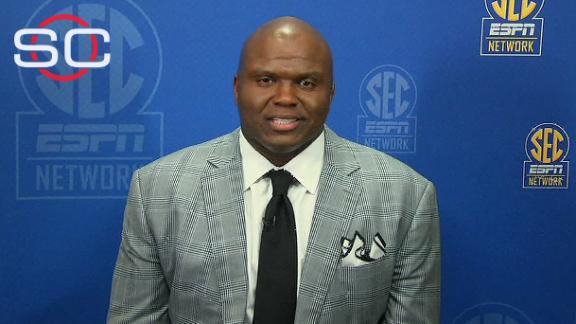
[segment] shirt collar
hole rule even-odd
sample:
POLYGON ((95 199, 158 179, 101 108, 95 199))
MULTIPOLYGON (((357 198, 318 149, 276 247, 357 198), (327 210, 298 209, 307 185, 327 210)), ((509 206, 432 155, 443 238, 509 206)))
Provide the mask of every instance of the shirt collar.
POLYGON ((257 182, 271 169, 284 169, 290 172, 307 191, 312 194, 316 193, 323 164, 324 156, 325 138, 324 131, 303 151, 282 167, 276 167, 268 160, 250 145, 240 129, 239 143, 242 159, 244 183, 244 190, 249 189, 251 185, 257 182))

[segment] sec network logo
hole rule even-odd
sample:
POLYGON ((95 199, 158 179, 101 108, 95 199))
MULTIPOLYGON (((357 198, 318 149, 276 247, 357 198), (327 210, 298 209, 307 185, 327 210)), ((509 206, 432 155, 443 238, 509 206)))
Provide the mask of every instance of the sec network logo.
POLYGON ((360 86, 359 95, 360 105, 363 111, 363 115, 358 116, 358 143, 389 153, 416 153, 416 118, 414 111, 417 99, 417 90, 415 81, 409 73, 401 67, 393 65, 381 65, 367 73, 360 86))
POLYGON ((453 324, 529 324, 534 324, 532 320, 524 313, 510 305, 499 303, 484 303, 472 307, 466 310, 453 321, 453 324))
POLYGON ((482 19, 481 49, 480 54, 484 56, 541 56, 543 33, 543 18, 535 18, 541 10, 544 4, 544 0, 485 0, 486 9, 491 17, 482 19))
POLYGON ((533 128, 527 136, 525 144, 525 151, 530 161, 524 161, 524 165, 523 188, 568 189, 568 181, 569 161, 565 161, 569 150, 570 144, 567 132, 559 125, 552 123, 543 123, 533 128))
POLYGON ((18 51, 25 62, 41 63, 46 65, 39 69, 19 66, 19 74, 23 89, 35 110, 18 112, 16 118, 16 170, 17 174, 16 197, 20 200, 43 199, 72 199, 85 198, 96 199, 125 198, 132 171, 163 155, 163 113, 145 111, 157 89, 162 69, 162 52, 157 32, 146 14, 132 1, 116 1, 111 5, 79 0, 72 4, 64 0, 48 0, 38 8, 24 27, 29 33, 21 40, 26 43, 42 45, 47 50, 41 51, 36 46, 37 59, 28 51, 18 51), (79 36, 75 42, 66 41, 65 35, 73 35, 77 29, 86 26, 97 29, 89 31, 107 31, 109 38, 97 43, 94 35, 79 36), (84 66, 77 67, 68 63, 81 61, 85 64, 104 61, 108 52, 111 59, 105 67, 88 71, 84 66), (51 53, 76 53, 79 58, 54 60, 53 66, 49 59, 51 53), (61 36, 38 39, 31 27, 45 28, 36 30, 61 36))

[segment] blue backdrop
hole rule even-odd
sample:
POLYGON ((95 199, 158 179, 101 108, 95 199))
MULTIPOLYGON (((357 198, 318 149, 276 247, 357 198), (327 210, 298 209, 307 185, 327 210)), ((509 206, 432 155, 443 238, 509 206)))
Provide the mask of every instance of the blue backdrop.
POLYGON ((113 268, 120 240, 122 216, 130 175, 134 169, 163 155, 230 131, 240 124, 231 89, 242 41, 262 23, 282 15, 295 15, 318 27, 333 47, 337 92, 327 124, 340 135, 394 155, 432 180, 438 188, 443 240, 443 323, 469 324, 478 323, 576 323, 576 202, 572 140, 576 135, 576 36, 576 1, 400 1, 250 1, 79 1, 10 0, 2 2, 0 65, 0 129, 2 154, 0 161, 0 323, 101 323, 105 321, 113 268), (56 32, 52 42, 47 34, 34 38, 25 28, 40 28, 56 32), (53 67, 46 49, 25 47, 31 44, 50 45, 58 57, 53 67), (96 28, 100 35, 73 35, 77 28, 96 28), (103 62, 104 68, 86 67, 86 62, 103 62), (67 33, 71 38, 70 46, 64 46, 67 33))

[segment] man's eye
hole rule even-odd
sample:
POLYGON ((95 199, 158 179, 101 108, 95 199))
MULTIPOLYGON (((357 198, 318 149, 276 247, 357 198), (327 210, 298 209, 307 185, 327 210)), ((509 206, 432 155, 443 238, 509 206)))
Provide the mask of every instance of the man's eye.
POLYGON ((270 77, 261 77, 257 79, 257 81, 258 85, 263 86, 268 86, 274 83, 274 79, 270 77))
POLYGON ((301 79, 303 80, 299 80, 298 83, 299 86, 304 89, 313 89, 316 85, 316 84, 313 80, 309 79, 301 79))

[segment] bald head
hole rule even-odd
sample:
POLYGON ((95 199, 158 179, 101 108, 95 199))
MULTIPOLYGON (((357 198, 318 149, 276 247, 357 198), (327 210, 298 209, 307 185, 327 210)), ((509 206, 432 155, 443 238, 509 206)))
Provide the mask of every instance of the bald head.
POLYGON ((327 43, 318 31, 303 21, 292 17, 282 17, 269 22, 257 30, 246 42, 244 46, 237 74, 234 80, 234 92, 240 113, 242 133, 253 148, 275 165, 282 166, 309 146, 323 131, 334 93, 331 52, 327 43))
POLYGON ((272 20, 262 26, 248 38, 243 47, 238 68, 238 74, 242 71, 247 57, 254 55, 258 55, 264 45, 280 46, 297 45, 303 47, 301 51, 311 51, 317 53, 324 61, 324 63, 329 65, 330 72, 332 75, 332 56, 330 48, 323 36, 313 27, 304 21, 295 17, 286 16, 272 20))

